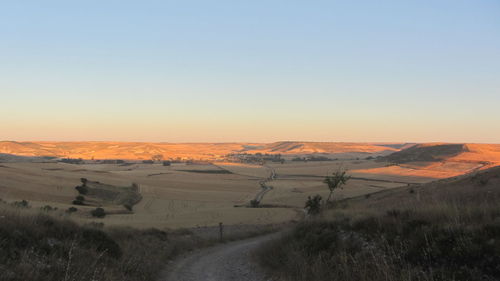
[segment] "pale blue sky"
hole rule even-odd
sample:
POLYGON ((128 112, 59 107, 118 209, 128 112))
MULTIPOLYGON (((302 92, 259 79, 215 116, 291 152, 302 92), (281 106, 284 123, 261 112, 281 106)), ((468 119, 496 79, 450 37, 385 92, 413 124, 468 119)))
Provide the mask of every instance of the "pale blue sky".
POLYGON ((500 142, 500 1, 482 1, 175 1, 0 1, 0 139, 16 140, 234 141, 314 140, 319 141, 409 141, 500 142))

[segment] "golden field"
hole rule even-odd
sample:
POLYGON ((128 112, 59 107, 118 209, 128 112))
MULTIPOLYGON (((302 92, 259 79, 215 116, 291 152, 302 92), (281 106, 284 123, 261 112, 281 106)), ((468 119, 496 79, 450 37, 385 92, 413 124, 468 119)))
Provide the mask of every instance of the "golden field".
MULTIPOLYGON (((234 163, 215 161, 197 164, 174 163, 170 166, 164 166, 160 163, 150 164, 135 161, 119 164, 104 164, 88 161, 83 164, 66 164, 54 160, 6 161, 0 164, 0 198, 9 202, 26 199, 33 208, 48 205, 58 208, 61 212, 73 206, 72 202, 78 194, 74 187, 81 184, 80 178, 116 186, 130 186, 133 182, 138 185, 142 200, 133 207, 133 212, 128 212, 121 206, 101 202, 102 207, 110 214, 102 219, 91 218, 89 212, 97 206, 76 206, 78 211, 70 215, 80 221, 92 221, 103 222, 107 225, 126 225, 140 228, 153 227, 168 228, 212 226, 222 222, 227 225, 240 224, 262 224, 277 223, 299 219, 303 214, 303 206, 308 196, 319 194, 326 198, 328 191, 322 181, 325 176, 341 168, 348 169, 352 178, 344 189, 335 192, 336 199, 352 197, 407 185, 417 185, 439 179, 460 175, 500 163, 499 145, 466 145, 467 149, 451 155, 440 155, 438 160, 397 163, 385 157, 367 160, 356 155, 375 156, 392 152, 398 153, 399 149, 370 144, 330 144, 304 143, 298 144, 283 143, 273 146, 278 153, 294 152, 293 156, 318 154, 318 150, 340 153, 346 157, 333 161, 292 161, 288 159, 283 163, 234 163), (266 184, 273 188, 264 195, 260 208, 248 208, 249 202, 262 190, 260 182, 270 177, 274 170, 275 178, 266 184), (317 151, 310 154, 312 147, 317 151)), ((195 144, 184 151, 180 148, 176 155, 206 155, 217 146, 217 153, 232 152, 248 144, 195 144), (196 146, 204 147, 197 150, 196 146)), ((107 142, 106 158, 125 159, 125 149, 118 147, 115 155, 107 142)), ((71 145, 71 150, 56 152, 67 157, 90 156, 71 145)), ((28 156, 42 156, 41 152, 24 152, 18 154, 28 156)), ((148 155, 158 153, 155 149, 143 153, 148 155)), ((96 143, 90 143, 85 149, 90 151, 96 143)), ((137 151, 128 153, 138 158, 137 151)), ((144 147, 149 144, 141 144, 135 147, 144 147)), ((5 153, 14 151, 6 151, 5 146, 1 152, 5 153)), ((53 145, 46 143, 45 148, 53 145)), ((431 144, 436 148, 440 144, 431 144)))

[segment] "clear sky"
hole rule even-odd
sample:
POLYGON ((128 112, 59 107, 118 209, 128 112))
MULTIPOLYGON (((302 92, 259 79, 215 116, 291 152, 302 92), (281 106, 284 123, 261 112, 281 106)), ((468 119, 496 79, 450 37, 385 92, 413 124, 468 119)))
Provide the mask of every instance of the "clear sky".
POLYGON ((222 142, 237 141, 262 142, 283 140, 338 141, 401 141, 416 142, 435 141, 500 143, 500 0, 332 1, 255 0, 249 1, 155 1, 93 0, 71 1, 7 0, 0 3, 0 140, 86 140, 222 142))

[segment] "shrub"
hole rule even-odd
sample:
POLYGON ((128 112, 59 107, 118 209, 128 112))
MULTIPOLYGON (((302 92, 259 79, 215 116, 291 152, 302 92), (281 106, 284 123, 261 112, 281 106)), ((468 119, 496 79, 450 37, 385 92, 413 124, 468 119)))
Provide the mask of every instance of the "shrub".
POLYGON ((171 166, 171 161, 163 161, 163 166, 171 166))
POLYGON ((58 208, 53 208, 53 207, 49 205, 46 205, 40 208, 42 211, 46 211, 46 212, 55 210, 58 208))
POLYGON ((88 187, 84 186, 86 185, 82 185, 80 186, 76 186, 75 188, 79 193, 80 194, 84 195, 88 194, 88 187))
POLYGON ((83 201, 78 200, 74 200, 73 199, 72 204, 77 205, 85 205, 83 201))
POLYGON ((85 200, 84 196, 78 195, 76 198, 76 200, 83 201, 81 202, 85 201, 85 200))
POLYGON ((259 207, 260 202, 259 201, 254 199, 255 200, 251 200, 250 202, 250 206, 253 208, 255 208, 259 207))
POLYGON ((322 198, 320 195, 316 195, 313 197, 309 196, 307 202, 306 200, 305 209, 307 209, 308 214, 312 215, 316 215, 320 213, 321 209, 321 202, 322 198))
POLYGON ((24 200, 20 200, 22 201, 16 201, 11 204, 14 206, 20 208, 28 208, 30 207, 28 201, 24 200))
POLYGON ((82 178, 80 179, 81 181, 83 186, 87 186, 86 185, 88 181, 86 178, 82 178))
POLYGON ((106 213, 104 209, 99 207, 100 208, 96 208, 96 209, 91 211, 91 215, 94 217, 100 218, 104 218, 106 215, 106 213))
POLYGON ((65 211, 68 213, 72 213, 77 212, 78 209, 74 207, 70 207, 65 211))

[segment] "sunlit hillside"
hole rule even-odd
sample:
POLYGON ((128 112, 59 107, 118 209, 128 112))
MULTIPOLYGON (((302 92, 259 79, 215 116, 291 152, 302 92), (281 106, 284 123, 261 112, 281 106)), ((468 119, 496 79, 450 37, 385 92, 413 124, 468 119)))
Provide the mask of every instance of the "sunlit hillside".
POLYGON ((280 142, 265 144, 257 143, 151 143, 129 142, 24 142, 2 141, 0 145, 0 153, 28 156, 46 156, 91 159, 120 159, 133 160, 150 159, 155 155, 160 155, 167 160, 176 158, 209 160, 220 159, 229 154, 242 153, 261 153, 291 155, 302 155, 319 153, 351 158, 365 156, 370 154, 383 155, 396 151, 402 146, 398 144, 347 143, 293 142, 280 142))

